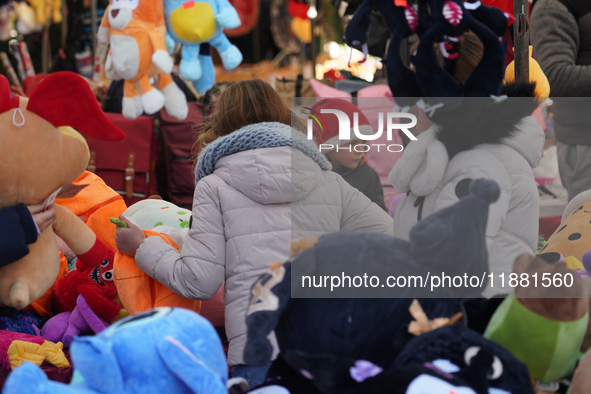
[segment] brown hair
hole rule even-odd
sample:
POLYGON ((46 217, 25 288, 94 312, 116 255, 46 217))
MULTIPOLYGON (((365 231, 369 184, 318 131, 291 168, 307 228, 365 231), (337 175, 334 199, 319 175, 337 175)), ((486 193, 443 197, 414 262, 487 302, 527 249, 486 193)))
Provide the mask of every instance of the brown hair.
MULTIPOLYGON (((438 45, 434 45, 437 58, 442 67, 449 71, 454 78, 454 79, 463 85, 469 77, 480 61, 483 55, 484 48, 482 43, 476 34, 468 32, 461 35, 461 40, 458 44, 458 50, 459 56, 455 59, 451 60, 444 57, 438 45)), ((419 45, 419 40, 411 47, 411 53, 416 53, 419 45)))
POLYGON ((267 83, 259 79, 242 80, 233 84, 224 91, 215 102, 215 106, 196 142, 197 153, 201 151, 204 146, 245 126, 263 122, 278 122, 290 126, 297 121, 291 111, 284 103, 280 95, 267 83))

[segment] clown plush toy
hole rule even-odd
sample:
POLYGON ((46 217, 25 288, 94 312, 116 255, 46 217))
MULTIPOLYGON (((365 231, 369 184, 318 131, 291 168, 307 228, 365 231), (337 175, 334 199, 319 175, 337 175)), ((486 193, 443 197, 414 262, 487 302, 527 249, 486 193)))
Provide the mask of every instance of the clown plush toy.
POLYGON ((164 107, 170 115, 180 120, 186 119, 188 112, 186 97, 174 82, 171 76, 173 65, 165 43, 165 27, 162 0, 113 0, 104 14, 97 37, 100 44, 105 45, 110 44, 111 49, 105 65, 107 76, 113 79, 124 79, 124 96, 122 104, 122 113, 126 118, 135 119, 143 113, 154 114, 164 107), (154 88, 149 80, 153 77, 157 78, 158 89, 154 88))
MULTIPOLYGON (((125 135, 109 121, 101 110, 88 84, 78 75, 68 72, 50 74, 41 82, 28 99, 11 97, 9 84, 5 77, 0 77, 0 131, 1 138, 0 155, 3 161, 2 174, 0 178, 0 207, 9 207, 22 203, 29 205, 52 202, 57 192, 80 176, 86 167, 90 156, 88 147, 84 139, 74 128, 94 137, 112 140, 121 140, 125 135)), ((25 307, 43 295, 55 283, 60 266, 60 258, 53 228, 49 227, 43 231, 34 244, 29 245, 30 253, 20 260, 0 268, 0 303, 20 309, 25 307)), ((56 211, 56 222, 71 219, 61 217, 67 211, 56 211)), ((72 225, 86 225, 73 215, 72 225)), ((89 250, 79 250, 83 254, 89 250)), ((94 240, 88 243, 93 246, 94 240)))
POLYGON ((215 77, 209 54, 201 50, 202 44, 208 43, 217 49, 226 70, 232 71, 242 62, 243 58, 237 47, 231 44, 223 32, 224 28, 237 28, 241 23, 237 12, 227 0, 164 0, 164 8, 168 33, 175 42, 182 43, 182 59, 180 65, 180 77, 192 81, 198 93, 203 94, 212 87, 215 77))

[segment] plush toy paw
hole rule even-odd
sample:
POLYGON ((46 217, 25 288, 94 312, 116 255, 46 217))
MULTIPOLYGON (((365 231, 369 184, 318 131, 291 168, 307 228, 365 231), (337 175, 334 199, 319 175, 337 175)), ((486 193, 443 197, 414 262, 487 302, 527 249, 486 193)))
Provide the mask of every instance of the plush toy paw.
POLYGON ((231 71, 238 67, 242 61, 243 57, 241 53, 237 47, 232 45, 220 54, 225 70, 231 71))
POLYGON ((108 45, 109 43, 110 33, 110 29, 106 28, 100 27, 97 33, 97 40, 100 45, 108 45))
POLYGON ((181 60, 180 65, 180 78, 191 81, 195 81, 201 78, 202 74, 202 69, 199 61, 195 60, 191 61, 181 60))
POLYGON ((167 33, 166 36, 165 40, 165 44, 170 55, 171 54, 173 53, 176 46, 176 43, 172 37, 167 33))
POLYGON ((159 111, 164 107, 165 101, 165 97, 161 92, 156 89, 152 89, 141 96, 141 103, 145 113, 150 115, 155 113, 159 111))
POLYGON ((198 94, 203 95, 212 88, 215 82, 215 72, 211 56, 203 55, 199 55, 199 61, 201 65, 202 74, 200 78, 193 82, 193 87, 194 86, 198 94))
POLYGON ((232 7, 228 7, 223 9, 218 13, 216 17, 216 21, 224 28, 228 29, 232 29, 240 26, 241 22, 238 14, 236 10, 232 7))
POLYGON ((174 65, 169 55, 166 51, 160 50, 156 50, 152 56, 152 60, 153 64, 160 69, 163 73, 167 74, 171 73, 174 65))
POLYGON ((24 392, 31 393, 45 392, 45 384, 48 380, 47 376, 40 368, 33 364, 29 363, 25 363, 10 374, 7 379, 2 392, 4 394, 19 394, 24 392))
POLYGON ((143 113, 143 109, 142 102, 140 96, 137 96, 132 98, 128 98, 124 97, 122 103, 122 113, 126 119, 135 119, 143 113))
POLYGON ((165 98, 165 108, 168 114, 180 120, 186 119, 188 115, 188 107, 185 95, 174 82, 173 82, 161 90, 165 98))

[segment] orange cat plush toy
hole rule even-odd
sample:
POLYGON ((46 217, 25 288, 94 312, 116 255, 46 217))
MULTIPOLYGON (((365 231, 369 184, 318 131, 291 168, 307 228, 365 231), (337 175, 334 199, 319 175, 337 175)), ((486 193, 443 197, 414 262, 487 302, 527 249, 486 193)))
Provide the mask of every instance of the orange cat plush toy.
POLYGON ((122 104, 122 113, 126 118, 135 119, 143 113, 154 114, 164 107, 170 115, 181 120, 187 119, 188 111, 185 95, 174 82, 170 74, 173 67, 173 63, 168 53, 165 42, 165 34, 166 30, 162 0, 112 0, 103 17, 97 37, 99 43, 105 45, 110 44, 111 52, 107 58, 105 69, 110 79, 124 79, 124 96, 122 104), (158 90, 152 86, 150 78, 157 78, 158 90))

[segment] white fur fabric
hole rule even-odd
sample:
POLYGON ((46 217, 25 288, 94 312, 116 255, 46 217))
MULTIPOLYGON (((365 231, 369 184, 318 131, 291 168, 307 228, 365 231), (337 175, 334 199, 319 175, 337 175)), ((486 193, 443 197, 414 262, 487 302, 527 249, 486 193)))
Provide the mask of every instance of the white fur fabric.
POLYGON ((397 161, 389 175, 389 180, 398 192, 404 193, 410 190, 417 196, 426 196, 436 189, 442 179, 449 160, 446 148, 436 137, 438 127, 434 125, 417 137, 417 141, 411 141, 405 149, 403 156, 397 161))

